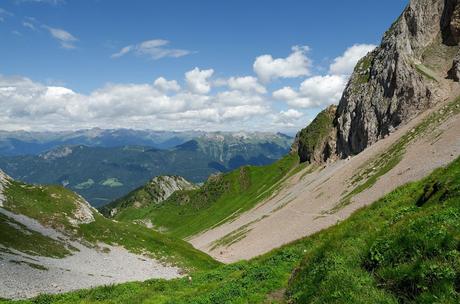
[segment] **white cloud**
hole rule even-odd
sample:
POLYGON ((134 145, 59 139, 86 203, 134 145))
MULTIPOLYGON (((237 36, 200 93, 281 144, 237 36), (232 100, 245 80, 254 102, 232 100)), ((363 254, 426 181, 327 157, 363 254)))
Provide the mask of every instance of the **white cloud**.
POLYGON ((34 31, 37 31, 37 29, 33 23, 28 21, 23 21, 22 25, 27 28, 34 31))
POLYGON ((224 109, 222 116, 223 119, 247 119, 255 115, 262 115, 268 112, 269 110, 265 107, 261 105, 242 105, 238 106, 230 107, 224 109))
POLYGON ((292 52, 287 58, 278 58, 274 59, 271 55, 264 55, 257 57, 253 65, 254 72, 255 72, 261 81, 266 83, 274 79, 281 78, 293 78, 310 75, 310 71, 311 61, 306 54, 309 49, 307 46, 292 46, 292 52))
POLYGON ((295 90, 288 86, 287 86, 273 92, 272 94, 275 99, 282 100, 291 100, 297 98, 298 98, 298 94, 295 90))
POLYGON ((150 40, 144 41, 138 44, 130 45, 124 47, 120 49, 120 51, 111 55, 112 58, 118 58, 132 52, 138 55, 145 56, 155 60, 167 57, 177 58, 180 57, 185 56, 191 53, 189 50, 170 48, 167 46, 171 43, 167 40, 157 39, 150 40))
POLYGON ((285 111, 280 111, 279 113, 273 114, 272 115, 273 119, 273 124, 278 127, 291 128, 301 125, 303 126, 304 122, 302 118, 304 117, 304 113, 294 109, 289 109, 285 111))
MULTIPOLYGON (((0 75, 0 106, 2 113, 0 120, 3 129, 28 129, 39 130, 60 129, 64 130, 71 129, 95 127, 112 128, 122 127, 135 128, 154 128, 178 130, 183 129, 232 130, 250 129, 254 130, 267 129, 266 115, 272 110, 257 93, 234 90, 221 92, 215 95, 207 95, 201 93, 208 90, 203 88, 203 84, 194 84, 195 91, 180 88, 177 82, 167 80, 161 77, 150 84, 109 84, 88 94, 82 94, 62 86, 48 86, 23 77, 8 77, 0 75), (199 94, 195 92, 197 87, 199 94)), ((197 69, 193 70, 206 81, 213 74, 208 70, 201 71, 197 69)))
POLYGON ((69 49, 74 49, 75 47, 74 43, 78 41, 79 40, 70 33, 69 32, 62 29, 50 27, 45 25, 43 25, 44 28, 48 30, 52 37, 59 41, 60 44, 62 48, 69 49))
MULTIPOLYGON (((277 59, 271 58, 267 69, 259 70, 258 77, 249 76, 214 79, 214 69, 205 69, 195 68, 185 73, 183 84, 175 80, 170 80, 160 77, 149 83, 132 84, 108 84, 87 94, 83 94, 66 88, 64 84, 45 85, 23 77, 14 77, 0 76, 0 124, 3 129, 30 129, 39 130, 60 129, 64 130, 91 127, 114 128, 122 127, 143 129, 150 128, 176 130, 192 129, 213 130, 295 130, 304 126, 310 108, 324 107, 339 101, 349 75, 341 73, 351 70, 341 63, 357 60, 355 48, 351 47, 344 54, 335 60, 336 65, 330 70, 341 74, 320 75, 308 77, 297 86, 285 86, 273 91, 267 96, 268 87, 259 82, 268 79, 296 77, 292 75, 309 74, 308 67, 311 63, 305 55, 306 49, 294 48, 292 54, 285 58, 277 59), (308 62, 306 69, 289 69, 295 66, 293 62, 304 62, 308 62)), ((143 44, 142 49, 160 48, 166 45, 164 41, 157 40, 143 44)), ((64 31, 55 33, 56 39, 64 41, 77 39, 70 34, 64 31)), ((139 51, 137 47, 129 46, 121 51, 121 55, 139 51)), ((36 29, 41 29, 37 21, 36 29)))
POLYGON ((39 3, 55 5, 64 4, 66 3, 65 0, 16 0, 16 3, 39 3))
POLYGON ((0 8, 0 22, 4 22, 7 17, 10 17, 14 15, 10 12, 2 8, 0 8))
POLYGON ((289 109, 286 111, 281 111, 280 114, 284 117, 288 118, 289 119, 297 119, 303 116, 304 115, 303 113, 298 111, 294 109, 289 109))
POLYGON ((248 92, 244 92, 235 90, 220 92, 215 96, 215 100, 219 103, 225 105, 252 105, 259 104, 263 103, 263 99, 260 95, 248 92))
POLYGON ((331 75, 324 76, 316 76, 308 78, 302 82, 298 91, 296 91, 290 87, 285 87, 272 93, 275 99, 284 101, 289 105, 296 108, 306 108, 323 107, 332 104, 338 103, 346 84, 347 79, 345 76, 331 75))
POLYGON ((162 77, 158 77, 154 82, 154 87, 163 92, 174 91, 179 91, 180 89, 180 85, 174 80, 169 81, 162 77))
POLYGON ((350 75, 353 71, 354 67, 359 60, 376 47, 376 45, 370 44, 355 44, 347 49, 342 56, 335 58, 329 69, 329 73, 335 75, 350 75))
POLYGON ((207 94, 211 89, 211 85, 208 79, 213 75, 214 71, 213 69, 201 70, 196 67, 192 70, 185 73, 185 77, 188 88, 193 92, 199 94, 207 94))
POLYGON ((254 92, 262 94, 266 93, 266 88, 258 82, 257 78, 250 76, 245 76, 243 77, 232 77, 228 79, 227 83, 229 88, 236 90, 238 90, 248 92, 254 92))

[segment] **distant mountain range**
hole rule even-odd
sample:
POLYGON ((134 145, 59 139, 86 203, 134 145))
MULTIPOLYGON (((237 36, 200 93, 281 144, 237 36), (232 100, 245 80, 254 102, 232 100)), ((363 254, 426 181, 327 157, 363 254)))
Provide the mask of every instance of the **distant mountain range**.
POLYGON ((182 132, 164 131, 121 129, 106 129, 95 128, 75 131, 45 132, 7 131, 0 131, 0 156, 10 156, 42 153, 54 148, 67 145, 82 145, 94 147, 115 147, 127 145, 134 145, 154 147, 158 149, 169 149, 186 142, 197 137, 204 136, 207 132, 199 131, 186 131, 182 132))
POLYGON ((61 184, 79 193, 95 206, 100 206, 124 195, 145 183, 155 176, 162 175, 180 175, 193 182, 198 183, 205 181, 209 175, 218 172, 225 172, 246 165, 264 165, 269 164, 280 158, 288 152, 293 141, 291 137, 281 134, 266 133, 194 132, 166 132, 123 130, 106 130, 95 129, 68 133, 39 133, 9 132, 9 137, 4 136, 6 132, 2 133, 2 151, 9 156, 0 156, 0 168, 16 179, 31 183, 44 184, 61 184), (169 146, 173 142, 179 142, 177 146, 167 149, 157 148, 169 146), (52 149, 42 151, 46 146, 52 149), (14 143, 7 148, 6 143, 14 143), (16 155, 20 152, 25 155, 16 155), (194 139, 185 140, 190 137, 194 139))

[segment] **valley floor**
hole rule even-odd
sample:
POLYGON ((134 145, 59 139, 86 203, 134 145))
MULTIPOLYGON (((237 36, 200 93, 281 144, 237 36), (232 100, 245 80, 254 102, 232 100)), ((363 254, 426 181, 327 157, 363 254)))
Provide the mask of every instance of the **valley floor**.
POLYGON ((285 244, 329 227, 346 218, 358 209, 371 203, 401 185, 425 177, 434 169, 447 164, 460 155, 460 99, 453 102, 448 97, 444 102, 413 119, 409 123, 354 157, 319 168, 310 174, 308 167, 288 179, 280 191, 254 208, 235 219, 190 238, 189 242, 197 248, 206 252, 218 260, 227 263, 257 256, 285 244))
POLYGON ((31 255, 9 248, 0 247, 0 298, 24 298, 33 297, 43 293, 58 293, 103 285, 135 281, 142 281, 154 278, 160 278, 169 279, 179 277, 181 269, 171 266, 166 266, 157 261, 142 255, 134 254, 122 247, 108 245, 100 243, 97 247, 84 245, 79 242, 69 240, 68 237, 50 228, 43 227, 39 222, 22 215, 17 215, 0 207, 0 213, 23 225, 30 231, 35 231, 52 239, 66 242, 72 246, 72 255, 61 258, 55 258, 31 255))

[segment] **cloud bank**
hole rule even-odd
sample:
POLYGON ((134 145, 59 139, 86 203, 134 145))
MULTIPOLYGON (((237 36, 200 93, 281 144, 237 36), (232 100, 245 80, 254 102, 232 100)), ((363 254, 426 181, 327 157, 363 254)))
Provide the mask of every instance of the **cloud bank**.
MULTIPOLYGON (((257 130, 276 131, 290 129, 294 130, 304 126, 309 117, 309 109, 319 110, 327 105, 338 102, 355 63, 375 46, 369 45, 354 45, 333 60, 326 75, 311 75, 312 61, 307 57, 308 47, 293 47, 290 54, 283 58, 274 58, 270 54, 256 57, 253 65, 254 75, 232 76, 228 78, 216 78, 214 69, 202 69, 197 67, 185 72, 182 80, 173 80, 159 77, 148 83, 131 84, 133 83, 108 84, 87 94, 80 93, 63 86, 51 86, 20 76, 0 76, 0 123, 3 129, 49 130, 56 129, 62 130, 97 127, 108 128, 119 128, 186 130, 194 129, 213 130, 257 130), (298 87, 269 85, 271 81, 280 78, 298 78, 303 77, 298 87)), ((133 52, 140 52, 150 57, 169 56, 160 50, 169 44, 162 40, 151 40, 121 49, 116 55, 120 57, 133 52)), ((68 32, 61 29, 46 27, 52 36, 59 41, 64 48, 71 48, 78 39, 68 32)), ((175 57, 169 48, 169 55, 175 57)))

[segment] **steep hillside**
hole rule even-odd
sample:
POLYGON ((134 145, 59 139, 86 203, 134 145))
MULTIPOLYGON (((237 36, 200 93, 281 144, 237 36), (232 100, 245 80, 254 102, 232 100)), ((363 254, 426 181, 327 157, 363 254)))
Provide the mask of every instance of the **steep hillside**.
POLYGON ((140 221, 151 223, 157 230, 183 238, 197 233, 234 218, 239 214, 254 207, 259 202, 276 192, 284 179, 298 164, 298 158, 294 155, 289 155, 271 165, 259 167, 246 166, 228 173, 211 176, 204 185, 196 189, 175 191, 168 199, 160 203, 155 203, 153 199, 146 199, 147 204, 142 206, 134 206, 133 200, 148 191, 149 185, 134 192, 108 206, 104 213, 110 215, 118 221, 140 221), (113 205, 118 206, 117 212, 113 212, 113 205))
POLYGON ((160 175, 179 175, 193 182, 203 182, 213 173, 229 171, 243 165, 264 165, 272 163, 286 154, 289 150, 292 139, 282 135, 260 133, 213 133, 187 142, 170 150, 160 150, 145 146, 91 147, 81 145, 60 147, 38 155, 32 155, 9 157, 0 157, 0 167, 11 176, 24 182, 40 184, 61 184, 82 195, 95 206, 100 206, 125 195, 129 192, 148 182, 152 177, 160 175))
POLYGON ((284 180, 279 190, 272 196, 262 201, 252 209, 227 222, 188 239, 197 248, 207 252, 220 261, 231 262, 251 258, 269 251, 286 243, 314 233, 337 223, 348 217, 354 211, 378 199, 402 184, 422 178, 437 167, 445 165, 460 155, 460 99, 456 99, 448 103, 441 103, 436 107, 424 113, 354 157, 315 167, 302 165, 296 173, 284 180))
POLYGON ((423 180, 405 185, 382 198, 371 206, 363 208, 341 223, 308 237, 282 247, 255 259, 222 266, 214 270, 192 274, 190 279, 178 279, 170 281, 153 280, 142 283, 132 283, 103 287, 55 296, 44 295, 29 301, 21 301, 16 303, 179 303, 382 303, 458 303, 460 296, 458 288, 460 235, 460 158, 447 167, 437 170, 423 180))
POLYGON ((337 108, 331 107, 320 113, 313 122, 298 134, 292 151, 297 153, 303 162, 317 165, 318 169, 311 173, 311 166, 286 180, 278 193, 234 219, 190 238, 192 244, 222 261, 229 262, 251 258, 281 245, 330 226, 350 215, 355 210, 370 203, 400 185, 426 176, 430 171, 451 161, 460 154, 460 85, 451 77, 458 45, 451 41, 456 41, 460 6, 456 1, 423 1, 415 0, 410 3, 401 16, 384 35, 381 45, 358 62, 337 108))
POLYGON ((129 223, 118 223, 105 218, 101 215, 79 196, 59 186, 33 186, 14 181, 2 173, 2 206, 0 210, 0 257, 2 261, 0 268, 1 273, 15 273, 15 276, 0 276, 0 296, 17 297, 32 296, 42 292, 54 293, 105 284, 153 278, 171 278, 179 276, 186 271, 207 269, 217 266, 216 262, 204 254, 194 249, 184 241, 162 235, 141 225, 129 223))

